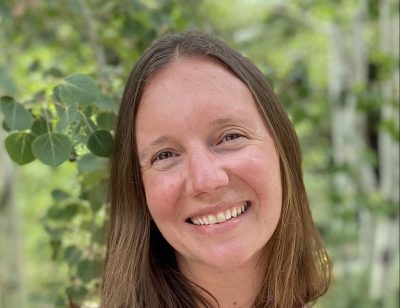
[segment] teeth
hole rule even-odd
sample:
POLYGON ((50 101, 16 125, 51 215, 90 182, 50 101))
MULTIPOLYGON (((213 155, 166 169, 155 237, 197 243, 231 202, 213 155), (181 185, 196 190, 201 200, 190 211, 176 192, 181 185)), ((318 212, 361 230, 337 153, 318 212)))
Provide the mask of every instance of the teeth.
POLYGON ((225 213, 218 213, 217 216, 217 221, 218 223, 226 221, 226 218, 225 213))
POLYGON ((238 213, 237 212, 237 208, 233 208, 232 212, 231 212, 233 217, 237 217, 238 213))
POLYGON ((214 215, 210 215, 209 214, 208 219, 209 224, 213 224, 217 223, 217 220, 215 216, 214 215))
POLYGON ((190 220, 193 224, 198 225, 209 225, 226 222, 225 221, 238 216, 245 212, 245 211, 248 207, 248 203, 246 201, 243 205, 236 207, 234 207, 223 212, 219 212, 216 216, 214 215, 208 215, 200 217, 192 218, 190 220))
POLYGON ((232 217, 231 212, 230 210, 226 210, 225 215, 225 219, 227 220, 231 218, 232 217))

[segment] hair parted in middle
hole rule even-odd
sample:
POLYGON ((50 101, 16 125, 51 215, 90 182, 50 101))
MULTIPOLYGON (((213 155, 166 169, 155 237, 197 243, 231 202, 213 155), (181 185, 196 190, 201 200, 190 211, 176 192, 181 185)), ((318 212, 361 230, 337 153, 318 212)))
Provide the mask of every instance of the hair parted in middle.
POLYGON ((231 72, 247 86, 274 142, 280 160, 282 193, 282 211, 278 225, 272 237, 264 248, 263 258, 259 261, 265 273, 261 288, 255 303, 255 307, 300 307, 315 300, 326 292, 330 281, 331 263, 317 229, 313 222, 303 181, 300 146, 296 134, 287 114, 261 72, 246 58, 219 40, 206 34, 197 32, 188 32, 166 36, 157 41, 147 49, 134 67, 128 79, 121 103, 111 162, 111 175, 110 198, 111 202, 109 236, 102 292, 102 307, 147 307, 152 308, 167 307, 171 308, 204 306, 215 307, 199 292, 201 288, 184 277, 177 267, 174 250, 163 237, 152 219, 147 207, 135 137, 135 125, 136 115, 145 87, 152 78, 170 64, 183 58, 200 57, 211 59, 231 72))

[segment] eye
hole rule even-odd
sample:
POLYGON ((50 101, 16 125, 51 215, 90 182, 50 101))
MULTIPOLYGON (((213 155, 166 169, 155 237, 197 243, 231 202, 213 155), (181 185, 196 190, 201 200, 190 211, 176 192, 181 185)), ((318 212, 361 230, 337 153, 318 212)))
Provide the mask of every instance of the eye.
POLYGON ((220 143, 219 141, 219 144, 224 142, 228 142, 245 136, 239 133, 229 133, 225 135, 224 135, 221 141, 220 143))
POLYGON ((160 161, 168 159, 173 157, 177 155, 176 154, 170 151, 161 151, 163 152, 159 152, 152 160, 152 162, 160 161))

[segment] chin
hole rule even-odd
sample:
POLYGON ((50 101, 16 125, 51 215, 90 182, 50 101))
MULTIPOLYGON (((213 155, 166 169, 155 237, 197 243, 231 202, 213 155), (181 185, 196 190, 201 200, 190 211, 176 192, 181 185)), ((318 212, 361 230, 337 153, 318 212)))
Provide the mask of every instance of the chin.
POLYGON ((210 255, 210 253, 203 259, 203 263, 209 267, 219 271, 223 271, 250 266, 255 266, 259 260, 262 252, 258 251, 250 252, 249 249, 226 249, 225 247, 223 251, 213 251, 210 255))

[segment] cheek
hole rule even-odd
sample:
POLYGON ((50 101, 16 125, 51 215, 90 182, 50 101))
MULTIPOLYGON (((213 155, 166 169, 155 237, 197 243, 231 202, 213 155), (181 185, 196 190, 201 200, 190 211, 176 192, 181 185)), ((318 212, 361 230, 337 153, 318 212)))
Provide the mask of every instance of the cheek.
POLYGON ((175 206, 179 197, 179 180, 177 176, 163 176, 151 174, 146 174, 143 176, 143 180, 145 191, 146 199, 148 207, 153 219, 157 220, 173 216, 175 206))
POLYGON ((256 212, 258 221, 262 224, 263 228, 261 232, 265 233, 267 239, 269 239, 274 231, 280 219, 282 208, 282 191, 280 165, 278 157, 272 156, 265 157, 265 152, 260 155, 255 155, 249 159, 247 171, 247 182, 257 196, 259 204, 256 212))
POLYGON ((266 193, 276 195, 280 195, 282 190, 281 189, 281 177, 279 160, 277 155, 266 154, 266 151, 263 151, 255 153, 254 152, 244 156, 242 162, 237 164, 236 169, 238 173, 242 174, 242 177, 259 193, 263 195, 266 193))
POLYGON ((268 236, 277 224, 278 223, 282 208, 282 192, 280 166, 278 157, 274 155, 269 154, 265 151, 260 151, 244 157, 243 163, 237 165, 237 173, 241 174, 242 179, 256 196, 260 206, 257 210, 257 219, 263 223, 267 229, 268 236))

